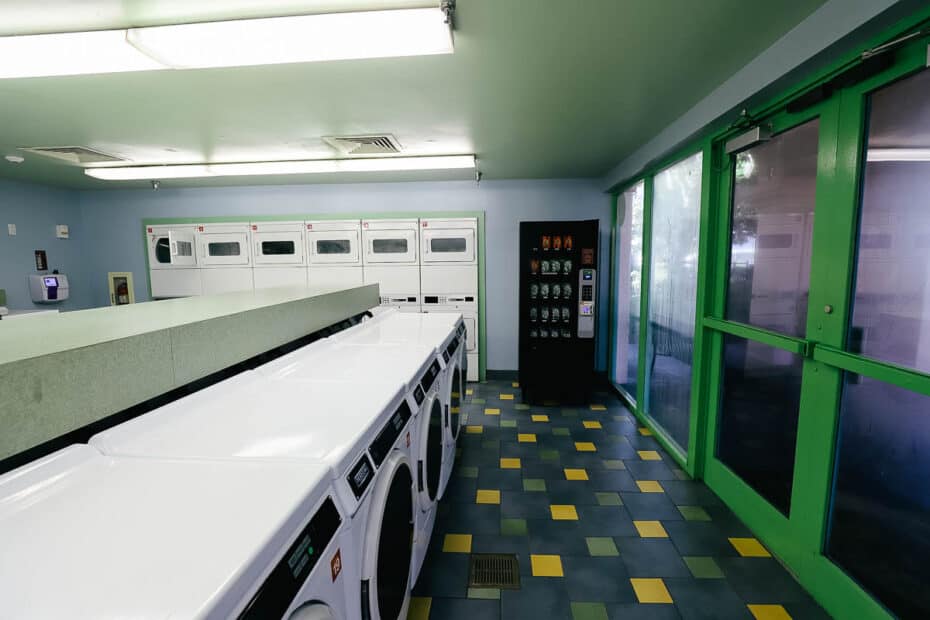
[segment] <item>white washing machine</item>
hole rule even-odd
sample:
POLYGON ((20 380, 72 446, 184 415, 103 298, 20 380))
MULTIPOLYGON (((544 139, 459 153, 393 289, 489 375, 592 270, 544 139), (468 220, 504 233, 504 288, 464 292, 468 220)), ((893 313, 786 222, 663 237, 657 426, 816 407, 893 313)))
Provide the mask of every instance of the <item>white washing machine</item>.
POLYGON ((304 239, 304 222, 255 222, 250 225, 250 230, 254 264, 253 277, 255 289, 261 289, 288 286, 307 286, 307 276, 306 245, 304 239))
POLYGON ((469 295, 446 295, 438 296, 424 295, 423 313, 448 313, 461 314, 463 320, 465 347, 466 380, 475 382, 479 380, 479 367, 478 306, 477 297, 469 295))
POLYGON ((404 312, 420 312, 420 268, 418 256, 418 219, 402 219, 400 220, 362 220, 362 231, 364 275, 364 284, 379 283, 382 305, 395 307, 404 312))
POLYGON ((411 583, 415 583, 424 560, 434 526, 441 481, 449 477, 445 470, 452 465, 445 457, 444 410, 440 394, 442 365, 433 347, 408 344, 343 344, 331 338, 293 352, 256 369, 260 373, 277 381, 298 381, 327 380, 352 381, 360 393, 368 390, 371 383, 376 381, 403 382, 410 397, 414 417, 411 450, 418 507, 411 583))
POLYGON ((461 346, 460 329, 464 329, 462 315, 449 313, 421 314, 402 313, 393 308, 378 312, 372 319, 333 335, 332 340, 344 344, 412 344, 433 347, 442 364, 442 376, 439 391, 444 413, 445 448, 443 458, 447 464, 443 469, 440 483, 439 498, 443 496, 454 466, 456 443, 461 426, 460 408, 464 385, 464 356, 465 346, 461 346))
POLYGON ((232 462, 110 457, 87 445, 74 445, 0 477, 0 590, 3 617, 13 618, 271 618, 340 620, 346 617, 347 577, 341 572, 345 521, 334 498, 327 468, 319 464, 274 462, 232 462))
POLYGON ((358 286, 364 284, 361 245, 361 224, 359 220, 321 220, 305 222, 306 231, 308 266, 308 280, 310 285, 316 287, 339 287, 358 286))
POLYGON ((249 290, 254 289, 249 223, 228 223, 226 224, 205 224, 197 226, 197 239, 200 246, 200 256, 201 276, 203 283, 203 291, 206 295, 249 290))
POLYGON ((155 299, 195 296, 203 294, 203 289, 197 254, 196 233, 196 226, 153 225, 146 227, 149 273, 151 288, 151 296, 155 299))
POLYGON ((350 586, 348 610, 349 618, 404 619, 408 605, 414 534, 414 499, 410 420, 412 404, 400 383, 368 382, 362 391, 355 381, 273 381, 253 372, 225 381, 92 437, 91 444, 105 454, 142 457, 323 463, 327 468, 342 508, 349 520, 341 560, 350 586), (396 481, 407 480, 405 488, 396 481))

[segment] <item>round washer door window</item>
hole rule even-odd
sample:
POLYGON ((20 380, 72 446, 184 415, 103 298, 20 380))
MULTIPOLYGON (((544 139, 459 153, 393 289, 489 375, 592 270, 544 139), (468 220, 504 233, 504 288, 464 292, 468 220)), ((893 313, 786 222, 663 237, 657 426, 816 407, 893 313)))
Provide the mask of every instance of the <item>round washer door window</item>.
POLYGON ((453 439, 457 439, 459 432, 461 404, 462 400, 462 392, 463 388, 461 378, 461 370, 456 363, 451 381, 450 414, 450 421, 451 431, 453 439))
POLYGON ((379 538, 377 562, 377 602, 380 620, 398 620, 408 592, 408 579, 412 557, 413 535, 413 508, 412 475, 408 466, 404 463, 395 471, 385 503, 379 538))
POLYGON ((439 489, 443 456, 443 432, 442 405, 439 398, 435 398, 430 406, 428 431, 426 441, 425 467, 426 487, 430 501, 434 501, 437 496, 439 489))

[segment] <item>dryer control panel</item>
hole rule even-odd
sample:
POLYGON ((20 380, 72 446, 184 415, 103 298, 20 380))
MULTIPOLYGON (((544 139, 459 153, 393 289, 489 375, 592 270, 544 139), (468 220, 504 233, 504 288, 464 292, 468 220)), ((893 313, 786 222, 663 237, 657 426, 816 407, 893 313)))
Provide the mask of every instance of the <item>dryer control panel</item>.
POLYGON ((594 338, 595 332, 596 298, 596 288, 597 284, 596 275, 596 270, 592 269, 580 269, 579 274, 578 289, 579 293, 578 306, 577 334, 579 338, 594 338))

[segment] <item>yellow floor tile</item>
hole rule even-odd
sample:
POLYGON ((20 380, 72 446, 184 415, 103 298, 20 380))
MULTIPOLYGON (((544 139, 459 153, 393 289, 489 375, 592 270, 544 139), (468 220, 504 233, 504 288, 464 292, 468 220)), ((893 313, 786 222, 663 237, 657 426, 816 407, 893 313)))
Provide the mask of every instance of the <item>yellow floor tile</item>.
POLYGON ((662 461, 660 454, 656 451, 644 450, 646 451, 638 451, 638 454, 641 460, 646 461, 662 461))
POLYGON ((585 429, 602 429, 602 424, 598 421, 594 421, 586 420, 582 422, 585 429))
POLYGON ((641 538, 667 538, 669 537, 661 522, 659 521, 633 521, 634 524, 641 538))
POLYGON ((593 404, 591 405, 590 406, 590 410, 595 411, 605 411, 608 409, 602 404, 593 404))
POLYGON ((594 443, 590 442, 575 442, 576 451, 581 452, 596 452, 596 448, 594 443))
POLYGON ((472 535, 468 534, 446 534, 443 545, 443 552, 454 553, 470 553, 472 545, 472 535))
POLYGON ((791 616, 783 606, 775 604, 749 604, 747 606, 756 620, 792 620, 791 616))
POLYGON ((580 469, 565 468, 564 472, 566 480, 586 481, 590 479, 589 478, 586 470, 582 468, 580 469))
POLYGON ((531 569, 533 577, 564 577, 563 569, 560 556, 558 555, 531 555, 531 569))
POLYGON ((483 434, 483 426, 479 425, 467 425, 466 428, 466 433, 471 434, 483 434))
POLYGON ((476 496, 476 504, 492 504, 499 505, 501 502, 501 494, 500 490, 486 490, 478 489, 476 496))
POLYGON ((431 606, 431 597, 411 597, 407 620, 428 620, 431 606))
POLYGON ((466 395, 473 395, 473 389, 466 389, 466 395))
POLYGON ((730 542, 740 555, 744 557, 771 557, 770 554, 757 539, 749 537, 750 538, 729 538, 730 542))
POLYGON ((550 512, 553 520, 564 520, 575 521, 579 520, 575 505, 550 505, 550 512))
POLYGON ((644 427, 640 427, 638 430, 641 436, 652 436, 652 431, 649 429, 644 427))
POLYGON ((527 433, 518 433, 518 443, 536 443, 537 439, 535 434, 527 433))
POLYGON ((455 406, 450 408, 451 413, 456 413, 456 414, 460 413, 460 407, 455 406))
POLYGON ((493 415, 497 416, 501 413, 499 408, 485 408, 484 413, 487 415, 493 415))
POLYGON ((510 400, 510 401, 514 400, 514 395, 512 394, 506 393, 503 393, 499 394, 499 399, 502 400, 510 400))
POLYGON ((515 388, 519 388, 520 386, 519 382, 512 382, 512 387, 515 388))
POLYGON ((539 414, 530 415, 533 422, 549 422, 549 416, 547 415, 539 414))
POLYGON ((500 458, 500 469, 521 469, 521 462, 519 458, 500 458))
POLYGON ((639 602, 645 604, 672 604, 673 600, 663 580, 658 578, 631 578, 630 581, 639 602))
POLYGON ((641 493, 663 493, 664 489, 658 481, 644 480, 646 481, 635 481, 641 493))

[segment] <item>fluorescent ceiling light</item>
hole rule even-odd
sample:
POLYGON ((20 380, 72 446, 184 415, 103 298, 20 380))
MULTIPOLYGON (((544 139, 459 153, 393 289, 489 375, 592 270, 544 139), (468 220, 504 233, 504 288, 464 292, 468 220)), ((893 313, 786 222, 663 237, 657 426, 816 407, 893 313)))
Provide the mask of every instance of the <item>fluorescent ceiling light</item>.
POLYGON ((0 37, 0 78, 55 76, 164 69, 179 69, 259 65, 370 58, 396 57, 453 53, 454 49, 451 28, 443 9, 429 8, 320 14, 301 16, 212 22, 103 31, 0 37))
POLYGON ((0 37, 0 78, 12 78, 46 76, 57 76, 165 69, 163 65, 148 57, 127 43, 125 30, 104 31, 0 37))
POLYGON ((440 54, 453 53, 452 33, 442 9, 432 8, 321 14, 302 16, 214 22, 130 29, 127 36, 129 42, 147 55, 172 68, 194 68, 260 65, 352 59, 440 54))
POLYGON ((867 162, 885 162, 930 161, 930 148, 870 148, 867 152, 867 162))
POLYGON ((475 155, 456 155, 458 156, 400 157, 365 159, 317 160, 241 163, 199 164, 159 166, 131 166, 86 168, 85 175, 104 180, 158 180, 184 178, 302 174, 365 172, 416 171, 463 169, 475 169, 475 155))

